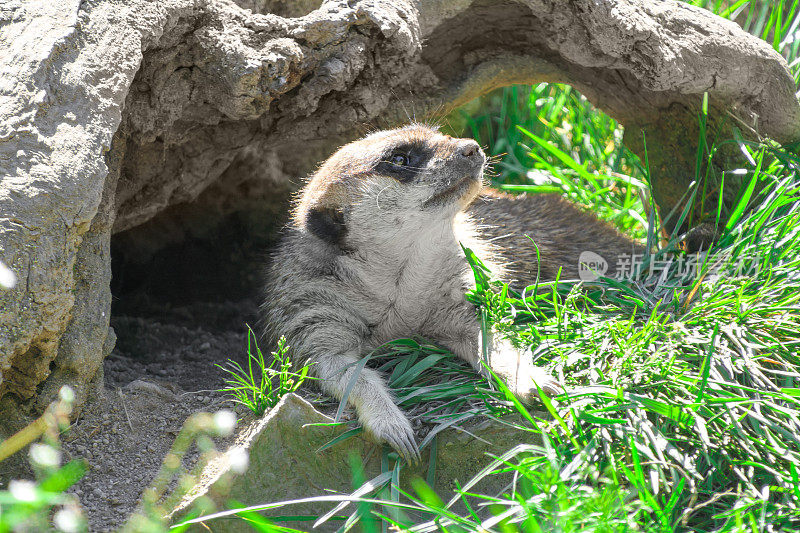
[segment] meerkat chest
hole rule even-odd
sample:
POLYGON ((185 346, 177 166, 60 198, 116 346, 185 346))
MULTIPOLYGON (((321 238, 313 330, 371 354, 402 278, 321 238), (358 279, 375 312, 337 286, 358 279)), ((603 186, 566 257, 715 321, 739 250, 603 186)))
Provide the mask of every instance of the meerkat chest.
POLYGON ((363 263, 358 270, 355 299, 372 330, 375 344, 379 344, 395 338, 413 335, 423 335, 435 327, 430 321, 444 310, 460 303, 466 304, 464 293, 468 287, 466 282, 468 266, 461 250, 455 247, 440 246, 439 248, 414 250, 410 254, 388 257, 373 257, 363 263))

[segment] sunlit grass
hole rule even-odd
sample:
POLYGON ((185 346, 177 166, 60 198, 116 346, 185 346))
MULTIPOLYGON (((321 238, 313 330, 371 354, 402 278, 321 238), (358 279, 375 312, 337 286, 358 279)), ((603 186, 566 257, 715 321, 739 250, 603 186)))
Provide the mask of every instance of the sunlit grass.
POLYGON ((634 237, 641 238, 646 234, 647 221, 646 208, 648 190, 638 158, 622 145, 622 128, 616 121, 594 108, 588 100, 569 86, 543 83, 532 87, 512 87, 487 95, 481 103, 485 111, 479 115, 471 115, 462 110, 456 112, 464 115, 467 130, 458 134, 471 136, 480 142, 489 153, 497 156, 497 162, 488 174, 496 187, 513 192, 540 193, 559 193, 634 237))
POLYGON ((245 406, 257 416, 262 415, 266 410, 275 406, 283 396, 297 390, 306 379, 316 379, 309 376, 310 364, 300 365, 298 370, 293 370, 293 363, 288 354, 289 349, 283 336, 279 339, 275 351, 265 357, 258 345, 255 333, 248 327, 247 352, 247 364, 246 369, 236 361, 229 359, 225 365, 215 365, 227 373, 226 386, 219 390, 228 394, 233 402, 245 406))

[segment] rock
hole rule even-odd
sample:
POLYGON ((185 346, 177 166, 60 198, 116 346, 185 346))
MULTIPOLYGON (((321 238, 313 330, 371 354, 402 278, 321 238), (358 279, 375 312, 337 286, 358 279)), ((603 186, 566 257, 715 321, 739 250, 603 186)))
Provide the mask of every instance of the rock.
MULTIPOLYGON (((800 139, 800 111, 786 62, 765 43, 705 11, 677 1, 522 0, 499 3, 483 0, 378 0, 328 1, 240 0, 242 7, 226 0, 68 0, 51 4, 6 0, 0 15, 0 260, 12 270, 18 283, 0 296, 0 437, 12 432, 30 415, 43 409, 66 382, 76 391, 78 408, 102 382, 101 364, 116 339, 109 325, 112 232, 120 260, 146 258, 157 250, 226 225, 232 213, 243 213, 243 222, 268 234, 297 180, 336 146, 357 134, 359 124, 403 121, 409 109, 418 115, 450 109, 494 88, 508 84, 553 81, 570 83, 626 126, 626 142, 641 155, 643 133, 646 137, 655 198, 663 210, 678 204, 694 171, 696 116, 704 91, 710 96, 712 130, 724 134, 728 110, 763 134, 782 142, 800 139)), ((727 182, 724 191, 735 195, 735 183, 727 182)), ((167 268, 153 272, 167 280, 167 268)))
MULTIPOLYGON (((352 493, 351 454, 364 460, 364 475, 370 480, 381 473, 381 449, 361 436, 350 438, 322 451, 318 449, 349 429, 345 427, 316 426, 311 424, 332 423, 333 419, 319 412, 309 403, 298 395, 288 394, 265 416, 249 425, 226 453, 203 469, 199 482, 176 506, 171 518, 176 522, 196 502, 208 513, 231 508, 230 501, 237 501, 246 506, 324 495, 330 490, 342 494, 352 493), (242 454, 243 450, 249 458, 249 464, 245 472, 237 472, 234 463, 242 454)), ((530 442, 531 434, 496 422, 486 421, 466 427, 470 434, 453 429, 445 429, 437 435, 436 473, 434 490, 445 500, 453 495, 457 482, 462 486, 491 461, 487 453, 500 454, 521 443, 530 442)), ((277 510, 271 515, 322 515, 334 507, 335 503, 301 503, 277 510)), ((408 481, 414 477, 427 478, 430 446, 422 452, 423 463, 414 467, 402 466, 400 480, 402 489, 412 490, 408 481)), ((487 493, 500 493, 512 477, 491 476, 477 485, 476 491, 487 493)), ((228 518, 207 523, 215 531, 250 531, 245 521, 228 518)), ((352 510, 339 514, 349 514, 352 510)))

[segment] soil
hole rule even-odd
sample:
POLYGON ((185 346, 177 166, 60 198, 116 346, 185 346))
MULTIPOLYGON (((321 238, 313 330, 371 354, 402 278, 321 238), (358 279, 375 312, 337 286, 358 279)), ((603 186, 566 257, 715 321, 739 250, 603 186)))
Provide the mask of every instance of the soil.
MULTIPOLYGON (((197 303, 176 307, 162 303, 138 308, 140 316, 120 315, 113 318, 112 323, 118 338, 116 347, 104 363, 104 387, 98 400, 91 403, 82 413, 64 439, 65 459, 82 458, 89 464, 88 474, 69 491, 77 495, 88 516, 90 531, 113 531, 120 527, 135 509, 144 489, 149 486, 187 417, 198 411, 210 412, 233 407, 224 393, 219 392, 225 375, 214 363, 223 363, 229 358, 244 362, 246 355, 247 323, 255 324, 257 305, 253 299, 235 302, 197 303)), ((184 466, 191 469, 200 454, 194 449, 184 457, 184 466)), ((218 448, 224 449, 227 439, 217 439, 218 448)))

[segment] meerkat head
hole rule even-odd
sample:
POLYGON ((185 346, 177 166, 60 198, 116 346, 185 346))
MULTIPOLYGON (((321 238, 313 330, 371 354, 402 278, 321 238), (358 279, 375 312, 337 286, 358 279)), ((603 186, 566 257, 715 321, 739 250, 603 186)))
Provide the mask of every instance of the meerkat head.
POLYGON ((486 157, 475 140, 452 138, 424 125, 414 124, 397 129, 377 132, 342 147, 320 166, 303 190, 294 213, 295 226, 333 244, 343 245, 347 234, 369 229, 374 232, 384 228, 391 228, 393 232, 402 230, 419 231, 436 221, 451 220, 477 196, 483 186, 483 173, 486 157))

